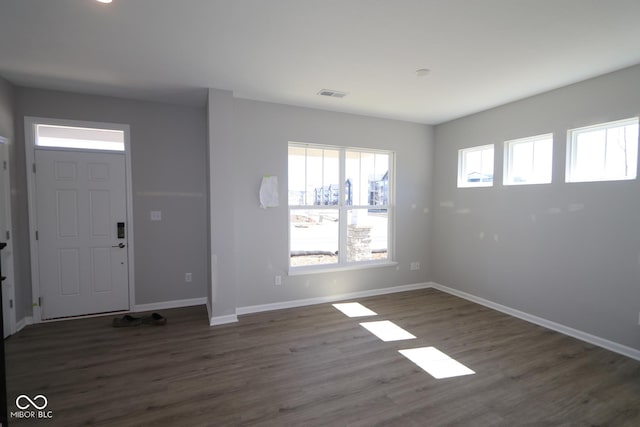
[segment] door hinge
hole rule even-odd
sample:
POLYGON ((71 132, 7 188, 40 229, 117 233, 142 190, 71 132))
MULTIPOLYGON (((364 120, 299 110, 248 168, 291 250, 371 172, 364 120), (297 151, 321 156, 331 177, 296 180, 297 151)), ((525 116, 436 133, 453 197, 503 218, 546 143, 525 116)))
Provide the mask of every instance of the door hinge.
POLYGON ((13 301, 11 298, 9 301, 9 308, 13 308, 13 301))
POLYGON ((5 161, 7 160, 3 161, 3 169, 6 170, 7 170, 7 161, 5 161))
POLYGON ((39 234, 37 230, 35 232, 35 239, 38 240, 39 240, 39 234))
POLYGON ((39 297, 38 300, 38 306, 41 307, 42 307, 42 297, 39 297))
POLYGON ((36 164, 34 163, 33 162, 32 167, 33 173, 36 173, 36 164))
POLYGON ((6 232, 6 240, 10 240, 10 232, 8 229, 6 232))

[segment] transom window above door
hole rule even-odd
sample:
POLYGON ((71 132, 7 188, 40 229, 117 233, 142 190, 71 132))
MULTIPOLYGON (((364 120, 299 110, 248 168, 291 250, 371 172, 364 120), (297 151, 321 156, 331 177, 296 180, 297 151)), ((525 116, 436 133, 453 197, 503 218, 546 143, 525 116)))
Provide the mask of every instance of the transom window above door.
POLYGON ((47 147, 109 151, 125 151, 125 135, 123 130, 81 127, 66 126, 46 124, 36 124, 36 132, 35 145, 38 147, 47 147))

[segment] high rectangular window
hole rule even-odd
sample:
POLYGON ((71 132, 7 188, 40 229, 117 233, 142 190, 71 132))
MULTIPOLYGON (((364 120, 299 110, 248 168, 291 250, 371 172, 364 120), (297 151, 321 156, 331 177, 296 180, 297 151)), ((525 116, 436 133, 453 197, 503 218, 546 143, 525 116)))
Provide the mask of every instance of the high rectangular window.
POLYGON ((383 263, 391 260, 391 227, 393 191, 393 152, 385 151, 290 143, 288 154, 288 191, 290 231, 289 236, 290 268, 297 269, 322 266, 342 266, 363 263, 383 263))
POLYGON ((546 134, 537 136, 513 140, 505 142, 504 180, 503 185, 543 184, 551 182, 552 176, 553 134, 546 134))
POLYGON ((613 180, 628 180, 635 179, 637 175, 638 147, 638 117, 629 119, 574 129, 569 131, 567 142, 567 158, 566 181, 571 182, 604 181, 613 180))
POLYGON ((494 145, 483 145, 459 150, 458 163, 458 187, 484 187, 493 185, 494 165, 494 145))
POLYGON ((124 131, 113 129, 105 129, 43 124, 37 124, 35 144, 39 147, 48 147, 77 149, 115 151, 125 151, 124 131))

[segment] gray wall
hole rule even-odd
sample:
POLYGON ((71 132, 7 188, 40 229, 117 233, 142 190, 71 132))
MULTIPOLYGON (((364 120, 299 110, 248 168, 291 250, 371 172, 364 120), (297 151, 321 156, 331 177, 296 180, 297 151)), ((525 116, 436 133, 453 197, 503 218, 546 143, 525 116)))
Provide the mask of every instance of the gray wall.
MULTIPOLYGON (((206 108, 199 108, 27 88, 17 88, 15 110, 17 156, 13 166, 19 176, 19 217, 23 218, 20 238, 28 242, 28 234, 24 140, 24 116, 78 120, 97 121, 129 124, 131 133, 133 202, 135 245, 135 276, 136 304, 142 304, 205 297, 208 282, 207 235, 207 180, 206 163, 207 137, 206 108), (150 222, 151 210, 162 210, 162 222, 150 222), (187 271, 193 273, 193 282, 185 283, 184 276, 187 271)), ((19 284, 30 301, 31 284, 21 280, 19 284)), ((17 255, 28 261, 28 248, 17 255)))
POLYGON ((140 304, 209 296, 213 316, 233 315, 236 308, 432 281, 635 348, 640 348, 638 317, 640 306, 640 205, 638 181, 564 184, 566 131, 570 128, 640 115, 640 66, 624 70, 435 127, 247 100, 235 99, 229 91, 210 90, 207 109, 23 88, 0 81, 0 131, 13 138, 14 232, 16 247, 17 319, 30 314, 30 285, 26 185, 23 138, 24 115, 67 119, 128 123, 131 127, 135 230, 136 304, 140 304), (396 151, 397 175, 396 249, 397 267, 287 277, 288 256, 287 189, 287 141, 389 149, 396 151), (503 140, 554 132, 554 179, 552 185, 503 187, 501 166, 497 168, 493 188, 456 189, 457 149, 484 144, 496 143, 496 165, 503 165, 503 140), (264 210, 258 207, 258 188, 264 174, 280 177, 281 207, 264 210), (149 219, 150 210, 162 210, 164 220, 157 224, 149 219), (184 272, 193 272, 193 284, 184 284, 184 272), (409 271, 411 261, 420 261, 422 270, 409 271), (273 285, 276 274, 284 277, 282 286, 273 285))
POLYGON ((435 157, 434 217, 431 261, 433 281, 640 350, 640 327, 638 321, 640 306, 640 186, 639 180, 595 183, 564 183, 567 129, 632 117, 640 115, 640 65, 617 72, 437 126, 435 157), (554 161, 553 184, 506 187, 502 185, 503 144, 505 140, 547 133, 554 132, 554 161), (492 188, 456 188, 458 148, 495 143, 495 182, 492 188))
MULTIPOLYGON (((235 268, 235 272, 227 272, 225 278, 232 283, 222 283, 223 288, 235 286, 237 307, 267 304, 424 282, 430 278, 428 242, 430 238, 430 214, 423 211, 429 208, 432 171, 433 130, 430 126, 239 99, 233 99, 233 125, 232 140, 219 140, 218 144, 227 144, 227 165, 224 191, 233 192, 232 201, 224 215, 233 217, 231 233, 227 233, 222 242, 215 242, 221 236, 213 233, 213 245, 221 245, 233 253, 232 262, 227 268, 235 268), (396 203, 396 252, 399 266, 299 276, 287 276, 288 262, 287 153, 289 141, 384 149, 396 151, 396 203), (259 207, 258 192, 263 175, 276 175, 279 179, 280 207, 264 209, 259 207), (420 261, 422 269, 418 271, 409 271, 410 261, 420 261), (280 274, 284 280, 281 286, 275 286, 273 278, 280 274)), ((224 95, 211 91, 209 95, 215 98, 224 95)), ((214 187, 214 193, 223 197, 223 190, 216 191, 214 187)), ((217 181, 214 170, 213 185, 217 181)))

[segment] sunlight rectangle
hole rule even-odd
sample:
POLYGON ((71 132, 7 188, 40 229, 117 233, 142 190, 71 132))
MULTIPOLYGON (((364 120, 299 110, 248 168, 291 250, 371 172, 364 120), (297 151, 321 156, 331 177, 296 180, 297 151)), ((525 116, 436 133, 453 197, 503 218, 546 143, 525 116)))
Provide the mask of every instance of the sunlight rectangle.
POLYGON ((475 372, 467 367, 434 347, 424 347, 412 349, 399 350, 399 352, 435 378, 440 379, 468 375, 475 374, 475 372))
POLYGON ((394 341, 410 339, 415 339, 415 336, 390 321, 377 321, 375 322, 368 322, 360 323, 360 325, 364 327, 383 341, 394 341))
POLYGON ((373 316, 378 314, 359 303, 355 302, 351 303, 337 303, 332 305, 344 314, 349 317, 358 317, 373 316))

